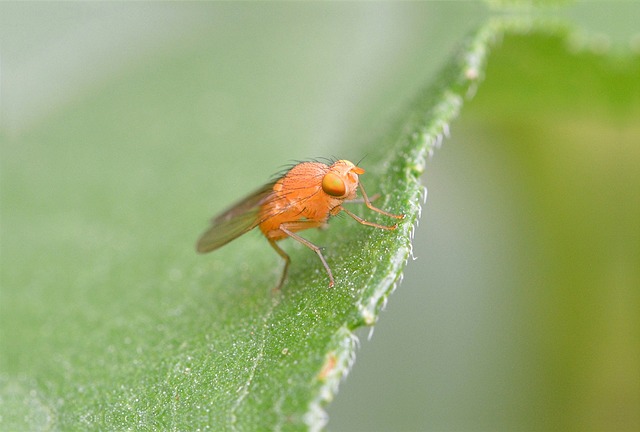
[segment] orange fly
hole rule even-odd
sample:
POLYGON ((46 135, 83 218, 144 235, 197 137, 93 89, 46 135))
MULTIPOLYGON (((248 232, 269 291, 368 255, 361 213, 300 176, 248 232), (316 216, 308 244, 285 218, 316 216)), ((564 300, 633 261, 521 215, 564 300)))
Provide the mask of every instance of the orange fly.
POLYGON ((280 288, 285 280, 290 262, 290 258, 276 242, 289 237, 308 247, 318 255, 329 277, 329 287, 334 287, 334 278, 320 248, 297 234, 298 231, 325 226, 329 218, 343 211, 361 224, 387 230, 394 230, 398 225, 385 226, 364 220, 342 206, 343 203, 354 200, 359 186, 365 204, 369 209, 395 219, 403 219, 405 215, 395 215, 373 207, 358 177, 366 171, 347 160, 338 160, 330 165, 319 162, 302 162, 292 167, 286 174, 275 181, 265 185, 212 220, 210 228, 202 234, 197 243, 197 252, 206 253, 217 249, 252 229, 258 226, 274 249, 285 261, 283 272, 276 290, 280 288))

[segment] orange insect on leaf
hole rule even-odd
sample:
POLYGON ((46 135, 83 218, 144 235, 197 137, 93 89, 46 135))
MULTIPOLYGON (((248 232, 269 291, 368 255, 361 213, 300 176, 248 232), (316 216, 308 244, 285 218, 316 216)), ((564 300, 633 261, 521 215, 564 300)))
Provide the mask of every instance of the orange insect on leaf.
POLYGON ((280 288, 285 281, 291 258, 277 245, 277 241, 290 237, 311 249, 318 255, 329 277, 329 286, 334 287, 334 277, 319 247, 297 234, 301 230, 324 226, 330 217, 343 211, 361 224, 381 229, 394 230, 398 225, 385 226, 364 220, 342 206, 345 201, 355 200, 358 187, 360 189, 364 203, 369 209, 395 219, 403 219, 405 215, 397 215, 386 212, 373 206, 358 178, 366 171, 347 160, 339 160, 330 165, 319 162, 303 162, 296 165, 275 182, 268 183, 212 220, 210 228, 199 238, 196 249, 201 254, 217 249, 252 229, 258 227, 274 249, 285 261, 283 272, 276 290, 280 288))

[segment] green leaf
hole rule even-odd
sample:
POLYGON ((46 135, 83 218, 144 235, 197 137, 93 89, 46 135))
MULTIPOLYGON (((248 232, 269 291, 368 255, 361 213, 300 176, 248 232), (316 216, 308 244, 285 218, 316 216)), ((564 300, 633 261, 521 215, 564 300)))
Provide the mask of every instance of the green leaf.
MULTIPOLYGON (((360 11, 356 6, 325 6, 341 30, 316 24, 317 12, 297 11, 293 34, 279 31, 295 13, 259 5, 245 16, 231 5, 202 9, 187 17, 198 28, 148 60, 143 59, 27 126, 2 126, 2 429, 264 429, 319 427, 326 421, 324 407, 334 396, 340 381, 349 372, 358 343, 354 331, 362 326, 374 325, 411 252, 410 237, 420 211, 423 189, 418 178, 424 172, 426 158, 445 135, 464 100, 483 76, 489 46, 506 31, 528 31, 534 26, 531 21, 494 21, 474 31, 414 102, 395 116, 400 119, 365 140, 358 130, 359 141, 369 145, 343 149, 349 155, 369 154, 362 164, 367 171, 361 178, 369 193, 382 193, 375 205, 407 217, 394 232, 363 227, 348 218, 337 218, 327 230, 303 235, 322 247, 336 278, 336 288, 327 289, 327 277, 315 254, 295 243, 284 244, 293 259, 287 284, 277 293, 270 292, 279 276, 281 261, 258 233, 250 233, 211 255, 198 256, 192 251, 197 234, 206 227, 206 218, 253 189, 270 174, 265 165, 277 168, 283 156, 297 158, 307 150, 279 143, 298 142, 312 135, 298 123, 306 117, 296 112, 299 96, 323 102, 317 82, 346 75, 340 61, 360 52, 357 44, 338 59, 326 47, 343 43, 360 11), (228 27, 236 23, 248 37, 230 41, 228 27), (268 112, 272 104, 291 116, 268 112), (286 60, 277 59, 292 51, 295 56, 286 60), (323 36, 303 39, 315 31, 323 36), (288 123, 271 131, 273 123, 288 123), (265 25, 263 18, 266 12, 272 20, 265 25), (212 20, 198 18, 201 10, 212 20)), ((336 121, 334 105, 309 111, 319 116, 318 129, 336 121)), ((395 95, 415 89, 417 79, 408 77, 406 88, 388 84, 379 85, 395 95)), ((354 211, 377 223, 391 223, 383 216, 355 207, 354 211)), ((175 6, 168 6, 159 16, 168 28, 175 6)), ((459 17, 458 11, 440 10, 441 17, 459 17)), ((440 59, 453 53, 450 47, 440 52, 440 59)), ((340 81, 345 88, 359 81, 340 81)), ((365 22, 377 30, 376 20, 365 22)), ((426 74, 417 67, 421 82, 426 74)))

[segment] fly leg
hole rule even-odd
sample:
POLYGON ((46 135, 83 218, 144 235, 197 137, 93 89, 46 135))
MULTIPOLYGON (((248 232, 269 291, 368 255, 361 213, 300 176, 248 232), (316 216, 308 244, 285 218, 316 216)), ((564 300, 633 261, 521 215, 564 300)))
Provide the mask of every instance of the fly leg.
POLYGON ((269 239, 268 240, 273 249, 285 260, 285 264, 282 272, 280 280, 277 286, 272 291, 279 291, 285 281, 288 270, 289 265, 291 260, 288 254, 281 248, 277 244, 275 240, 269 239))
MULTIPOLYGON (((351 204, 364 204, 365 202, 364 198, 357 198, 353 199, 344 201, 344 203, 351 204)), ((377 193, 372 196, 368 198, 369 202, 371 203, 380 197, 382 195, 379 193, 377 193)))
POLYGON ((328 275, 329 279, 329 288, 333 287, 335 285, 333 276, 331 271, 322 253, 320 248, 306 239, 305 239, 289 229, 287 228, 293 228, 296 224, 295 222, 290 224, 284 223, 280 225, 279 229, 288 236, 292 238, 302 244, 306 246, 316 253, 320 259, 328 275))
MULTIPOLYGON (((347 209, 342 206, 340 206, 335 208, 337 209, 336 214, 340 211, 343 211, 358 222, 364 225, 387 230, 394 230, 397 228, 397 224, 389 226, 379 224, 367 221, 353 213, 347 209)), ((390 217, 398 219, 404 219, 405 216, 403 214, 399 215, 392 214, 373 206, 362 185, 360 182, 359 186, 362 194, 362 199, 367 207, 372 210, 376 212, 384 215, 390 217)), ((376 194, 373 198, 376 198, 380 195, 376 194)))
POLYGON ((389 230, 394 230, 397 228, 397 224, 395 224, 391 226, 382 225, 365 220, 350 211, 343 207, 341 207, 341 210, 348 214, 350 216, 358 222, 364 225, 382 229, 389 230))
MULTIPOLYGON (((364 202, 367 207, 372 210, 386 216, 398 219, 404 219, 405 215, 397 215, 389 213, 376 207, 372 205, 370 200, 367 195, 362 184, 363 183, 359 183, 360 190, 361 190, 364 202)), ((359 222, 362 223, 357 217, 348 211, 347 213, 359 222)), ((383 226, 371 225, 372 226, 382 227, 383 226)), ((376 198, 378 196, 373 196, 376 198)), ((364 224, 367 225, 369 224, 364 224)))

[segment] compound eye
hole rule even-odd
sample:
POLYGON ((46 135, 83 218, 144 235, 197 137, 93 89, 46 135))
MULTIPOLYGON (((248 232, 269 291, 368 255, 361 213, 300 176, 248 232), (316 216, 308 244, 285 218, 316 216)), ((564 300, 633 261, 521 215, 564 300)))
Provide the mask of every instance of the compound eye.
POLYGON ((329 195, 336 197, 340 197, 345 195, 346 191, 346 187, 344 182, 340 176, 332 172, 328 172, 328 173, 324 175, 322 182, 322 187, 323 191, 329 195))

